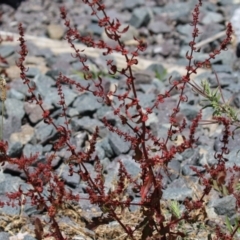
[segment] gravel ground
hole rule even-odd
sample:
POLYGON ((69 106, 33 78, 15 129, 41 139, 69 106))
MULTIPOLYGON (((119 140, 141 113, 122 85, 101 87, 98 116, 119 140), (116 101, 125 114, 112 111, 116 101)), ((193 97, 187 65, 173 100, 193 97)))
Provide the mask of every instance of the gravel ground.
MULTIPOLYGON (((140 101, 146 107, 152 104, 157 94, 165 92, 169 87, 168 79, 171 75, 176 80, 180 78, 186 62, 185 56, 191 36, 191 12, 196 1, 162 0, 149 1, 139 0, 106 0, 105 4, 110 17, 116 17, 123 23, 131 26, 123 40, 130 49, 134 47, 132 36, 137 36, 148 43, 148 48, 140 57, 146 60, 146 69, 137 70, 137 89, 140 101)), ((6 5, 0 5, 1 19, 1 33, 8 32, 17 33, 18 22, 22 22, 27 36, 37 37, 27 41, 29 53, 26 63, 29 68, 27 75, 37 86, 37 90, 44 100, 46 109, 50 110, 53 117, 59 125, 64 122, 59 116, 58 98, 55 81, 60 71, 83 84, 83 77, 79 72, 81 65, 71 57, 69 50, 62 52, 56 46, 64 41, 64 37, 66 30, 59 14, 59 7, 64 3, 68 12, 68 17, 72 23, 83 35, 90 34, 96 39, 106 39, 106 35, 97 25, 96 17, 90 15, 90 10, 83 5, 81 1, 73 0, 62 1, 36 0, 26 0, 16 12, 6 5), (46 38, 52 41, 39 46, 46 38)), ((19 79, 19 72, 14 62, 19 57, 17 53, 16 41, 8 44, 4 43, 0 47, 0 55, 6 58, 9 63, 0 65, 0 71, 5 69, 8 74, 7 80, 9 88, 5 105, 6 112, 4 116, 4 139, 9 142, 9 149, 8 154, 13 157, 18 157, 22 154, 28 156, 32 153, 39 152, 39 162, 44 161, 46 154, 53 151, 52 143, 57 137, 55 130, 50 126, 43 124, 41 109, 24 101, 30 95, 19 79)), ((79 150, 87 147, 87 141, 91 136, 96 125, 100 127, 100 140, 97 144, 96 151, 104 167, 107 190, 113 188, 112 181, 116 176, 119 165, 116 161, 120 158, 131 175, 136 177, 140 171, 140 166, 132 160, 132 154, 129 143, 123 141, 115 134, 108 132, 101 121, 103 115, 116 126, 120 126, 119 122, 108 108, 92 99, 91 95, 78 93, 66 86, 63 88, 68 108, 68 116, 71 117, 72 141, 79 146, 79 150)), ((198 145, 195 149, 190 149, 175 158, 168 166, 172 169, 171 182, 164 178, 165 189, 162 197, 167 201, 173 199, 181 201, 187 197, 193 198, 199 191, 198 179, 190 167, 194 166, 203 172, 205 164, 215 164, 214 152, 220 149, 221 128, 214 125, 210 125, 198 130, 197 134, 199 138, 198 145)), ((91 231, 88 223, 101 215, 100 210, 86 201, 80 201, 79 206, 66 205, 59 217, 61 227, 71 239, 116 239, 118 235, 122 234, 115 222, 111 222, 102 226, 95 232, 91 231), (77 223, 71 218, 75 213, 78 217, 77 223)), ((217 34, 224 31, 226 23, 231 19, 234 10, 240 5, 237 1, 223 0, 210 0, 203 4, 200 21, 200 35, 197 41, 202 44, 201 51, 196 57, 197 60, 205 59, 209 52, 219 44, 223 37, 216 38, 217 34), (204 44, 204 40, 209 38, 213 40, 204 44)), ((236 43, 234 40, 228 51, 224 52, 212 62, 212 67, 218 74, 224 97, 238 110, 240 106, 239 60, 235 56, 235 49, 236 43)), ((33 206, 27 204, 24 209, 7 207, 1 208, 0 225, 0 239, 7 239, 20 231, 26 233, 25 240, 35 239, 33 235, 33 219, 39 217, 42 221, 48 218, 33 206)), ((226 215, 233 221, 235 217, 235 200, 232 196, 220 197, 215 191, 211 195, 212 199, 206 208, 209 219, 216 218, 222 224, 221 215, 226 215)), ((165 102, 151 116, 147 124, 156 136, 163 138, 167 133, 169 111, 176 103, 178 95, 174 92, 171 100, 165 102)), ((10 165, 6 165, 0 175, 0 194, 3 199, 6 192, 17 190, 20 184, 26 187, 23 172, 10 165)), ((62 161, 67 157, 66 151, 59 151, 54 167, 70 189, 75 193, 80 193, 84 197, 86 186, 76 174, 71 177, 67 176, 69 167, 62 161)), ((182 114, 187 120, 188 125, 201 107, 199 100, 189 87, 186 91, 189 101, 181 106, 182 114)), ((237 133, 234 141, 230 140, 229 146, 230 150, 228 166, 239 165, 237 154, 240 134, 237 133)), ((202 69, 201 74, 193 78, 198 84, 203 79, 208 79, 212 87, 216 86, 216 78, 210 69, 202 69)), ((90 57, 91 66, 104 71, 105 61, 101 54, 90 57)), ((110 85, 117 84, 120 91, 124 90, 123 85, 124 81, 120 78, 113 79, 106 75, 106 84, 110 85)), ((135 214, 126 213, 125 220, 137 221, 142 217, 136 209, 131 209, 135 214)), ((140 201, 140 197, 138 193, 129 192, 136 203, 140 201)), ((191 239, 208 239, 204 231, 191 239)), ((85 164, 90 173, 94 175, 94 163, 85 164)), ((210 117, 211 111, 207 109, 203 114, 205 119, 210 117)))

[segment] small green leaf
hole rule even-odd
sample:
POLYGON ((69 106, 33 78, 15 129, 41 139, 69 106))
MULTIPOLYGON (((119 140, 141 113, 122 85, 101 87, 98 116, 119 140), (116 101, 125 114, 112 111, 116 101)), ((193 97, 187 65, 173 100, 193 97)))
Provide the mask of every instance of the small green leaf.
POLYGON ((226 224, 228 231, 232 233, 233 228, 228 217, 226 216, 225 218, 226 224))
POLYGON ((181 213, 180 206, 178 202, 174 200, 173 199, 170 203, 170 207, 169 205, 170 210, 174 215, 175 217, 179 218, 181 217, 181 213))

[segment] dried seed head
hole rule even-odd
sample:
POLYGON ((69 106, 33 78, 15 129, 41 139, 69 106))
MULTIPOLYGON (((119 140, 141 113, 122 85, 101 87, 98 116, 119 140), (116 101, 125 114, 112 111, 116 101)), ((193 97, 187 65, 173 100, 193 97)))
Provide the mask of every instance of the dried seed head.
POLYGON ((7 93, 6 86, 6 81, 4 77, 2 76, 0 76, 0 84, 1 96, 1 100, 4 101, 6 100, 6 91, 7 93))

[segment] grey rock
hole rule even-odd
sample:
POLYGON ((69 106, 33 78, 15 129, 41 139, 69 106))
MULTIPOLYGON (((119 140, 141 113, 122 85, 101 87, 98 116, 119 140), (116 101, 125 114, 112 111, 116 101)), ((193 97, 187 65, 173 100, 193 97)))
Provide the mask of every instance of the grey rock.
POLYGON ((4 58, 6 58, 15 53, 16 49, 16 47, 12 45, 4 45, 6 46, 1 46, 0 51, 0 56, 4 58))
POLYGON ((114 125, 115 125, 117 121, 116 117, 113 112, 111 108, 105 105, 97 109, 96 116, 99 120, 103 120, 101 119, 106 118, 108 122, 110 122, 114 125))
POLYGON ((163 190, 163 199, 168 200, 172 200, 181 201, 186 200, 184 199, 188 197, 191 198, 192 196, 192 189, 186 187, 178 188, 168 187, 167 189, 163 190))
POLYGON ((103 123, 96 119, 92 119, 86 116, 86 117, 81 118, 79 119, 73 118, 71 122, 72 129, 76 132, 77 131, 85 130, 91 133, 94 133, 96 129, 97 125, 99 128, 103 128, 104 127, 103 123))
POLYGON ((27 235, 25 236, 24 236, 23 240, 35 240, 37 239, 32 236, 28 235, 27 235))
POLYGON ((152 20, 148 26, 148 29, 152 32, 156 34, 163 33, 167 33, 171 32, 171 27, 164 22, 159 20, 158 21, 154 20, 152 20))
POLYGON ((153 10, 154 13, 159 16, 167 16, 171 19, 180 21, 182 23, 189 23, 189 19, 190 13, 193 8, 194 4, 194 2, 188 3, 190 2, 179 2, 175 3, 171 3, 167 4, 163 7, 154 7, 153 10))
POLYGON ((239 152, 240 148, 238 147, 236 148, 232 150, 231 149, 229 154, 224 156, 227 160, 228 158, 228 162, 226 162, 226 167, 232 168, 235 165, 239 167, 240 166, 239 157, 239 152))
POLYGON ((182 153, 181 154, 183 160, 190 158, 192 155, 193 157, 194 151, 194 149, 188 149, 186 150, 182 153))
MULTIPOLYGON (((180 73, 177 71, 172 71, 172 72, 167 74, 164 79, 166 81, 167 80, 169 80, 170 76, 171 78, 171 83, 173 81, 177 81, 181 80, 181 76, 182 77, 180 73)), ((167 85, 168 84, 170 83, 167 81, 167 85)))
POLYGON ((154 47, 153 52, 153 54, 160 54, 165 57, 167 57, 171 55, 172 56, 179 56, 179 49, 175 44, 173 39, 169 39, 169 40, 164 42, 156 47, 154 47))
POLYGON ((113 149, 112 148, 109 142, 109 140, 108 136, 104 138, 100 141, 98 143, 105 152, 106 157, 109 158, 113 157, 114 155, 113 149))
MULTIPOLYGON (((235 82, 237 82, 237 78, 228 73, 223 72, 219 72, 218 74, 217 72, 218 79, 221 87, 225 87, 230 85, 230 83, 235 82)), ((209 80, 209 81, 212 87, 217 87, 218 85, 218 80, 217 82, 216 77, 217 76, 213 75, 207 79, 209 80)))
POLYGON ((103 158, 105 159, 101 159, 101 164, 103 169, 103 173, 106 173, 106 170, 111 163, 110 159, 108 158, 103 158))
POLYGON ((152 113, 148 115, 148 120, 146 122, 146 126, 152 126, 150 125, 154 126, 153 125, 158 123, 158 118, 155 113, 152 113))
POLYGON ((233 102, 235 106, 239 109, 240 107, 240 92, 238 92, 234 94, 233 97, 233 102))
POLYGON ((230 50, 228 51, 222 51, 221 54, 217 55, 214 60, 213 58, 211 61, 212 64, 219 63, 223 63, 221 64, 226 65, 232 66, 234 65, 235 59, 233 56, 233 52, 230 50))
POLYGON ((72 142, 76 147, 76 150, 79 151, 81 150, 84 145, 86 140, 88 139, 88 135, 86 131, 78 131, 72 139, 71 143, 72 142))
POLYGON ((139 28, 143 26, 147 26, 151 18, 151 13, 149 8, 148 10, 145 6, 144 8, 136 8, 133 12, 132 16, 129 22, 131 25, 137 28, 139 28))
POLYGON ((41 48, 35 47, 35 50, 37 50, 34 55, 39 57, 50 58, 54 56, 54 55, 50 48, 41 48))
MULTIPOLYGON (((5 195, 7 193, 18 191, 20 185, 22 190, 27 189, 29 189, 29 185, 25 183, 18 177, 14 177, 7 174, 3 174, 5 175, 2 178, 1 176, 0 189, 0 195, 5 195)), ((2 173, 1 174, 2 176, 2 173)))
POLYGON ((52 149, 52 145, 50 144, 45 145, 42 149, 43 153, 49 153, 52 149))
POLYGON ((210 24, 214 22, 216 23, 216 22, 218 23, 223 21, 224 20, 223 16, 219 13, 212 12, 208 11, 207 12, 206 10, 205 15, 202 20, 202 23, 205 24, 210 24))
POLYGON ((43 150, 43 149, 42 145, 38 144, 34 145, 30 144, 26 144, 23 149, 23 155, 27 157, 31 157, 29 156, 34 155, 38 153, 40 155, 42 154, 43 150))
POLYGON ((180 162, 176 160, 173 160, 169 162, 168 167, 170 175, 171 180, 177 179, 179 177, 180 169, 180 162))
MULTIPOLYGON (((62 87, 62 92, 64 96, 65 104, 67 106, 68 106, 73 102, 77 95, 77 94, 73 92, 74 91, 69 88, 70 87, 62 86, 62 87)), ((59 104, 60 98, 60 96, 57 96, 57 97, 53 99, 52 103, 57 106, 62 106, 59 104)), ((55 88, 55 92, 57 91, 55 88)))
POLYGON ((79 96, 78 96, 73 103, 73 105, 78 111, 80 115, 82 115, 86 114, 90 112, 96 112, 99 107, 101 107, 102 104, 96 101, 96 98, 90 94, 83 94, 79 96))
POLYGON ((56 84, 54 80, 50 77, 46 75, 42 74, 39 74, 38 76, 37 74, 33 80, 37 87, 40 93, 40 94, 44 93, 44 91, 48 88, 52 86, 55 86, 56 84))
POLYGON ((204 167, 204 165, 209 164, 211 166, 215 164, 217 164, 217 160, 214 157, 214 153, 213 148, 209 143, 209 146, 205 146, 204 148, 204 152, 205 151, 207 152, 204 154, 202 154, 202 156, 200 160, 199 159, 199 164, 204 167))
POLYGON ((3 240, 9 240, 11 235, 9 233, 5 232, 0 232, 0 239, 3 240))
POLYGON ((188 24, 180 24, 182 25, 178 25, 177 28, 176 28, 178 32, 186 36, 191 36, 192 28, 193 27, 188 24))
MULTIPOLYGON (((29 118, 31 122, 32 123, 36 124, 38 122, 43 119, 43 112, 39 105, 35 104, 36 103, 31 103, 25 102, 24 105, 24 109, 29 118)), ((45 110, 50 110, 49 107, 48 107, 44 104, 43 106, 45 110)))
POLYGON ((204 167, 194 166, 184 165, 182 168, 182 174, 185 176, 195 176, 197 175, 196 172, 191 169, 191 167, 194 167, 195 168, 201 173, 205 171, 205 168, 204 167))
POLYGON ((70 107, 68 107, 67 111, 67 115, 72 118, 80 116, 79 115, 79 114, 77 110, 77 109, 70 107))
POLYGON ((216 73, 223 72, 228 73, 232 73, 232 69, 229 65, 217 64, 213 64, 212 67, 216 73))
POLYGON ((90 16, 91 15, 91 22, 96 23, 98 23, 99 19, 100 17, 100 19, 104 18, 104 15, 102 11, 99 11, 97 17, 96 14, 90 14, 92 13, 92 10, 89 8, 85 6, 87 8, 84 10, 88 11, 88 14, 86 14, 90 16))
MULTIPOLYGON (((69 166, 65 164, 62 164, 59 169, 60 170, 57 170, 61 177, 68 186, 75 188, 80 184, 80 177, 77 173, 73 173, 73 174, 71 177, 69 174, 69 166)), ((77 168, 75 167, 73 167, 76 172, 77 168)))
POLYGON ((153 81, 154 92, 157 94, 158 94, 162 91, 164 91, 165 87, 163 82, 163 78, 164 79, 166 74, 162 75, 163 76, 159 75, 161 79, 157 78, 154 78, 153 81))
POLYGON ((229 195, 229 196, 224 197, 220 199, 215 199, 209 202, 209 207, 213 207, 215 211, 218 215, 225 215, 229 217, 232 217, 236 212, 236 200, 234 196, 233 195, 229 195))
POLYGON ((23 102, 13 98, 7 98, 5 102, 5 105, 7 113, 10 116, 16 116, 21 119, 22 119, 25 114, 23 106, 23 102))
MULTIPOLYGON (((88 194, 84 193, 81 193, 80 195, 80 199, 78 203, 81 208, 85 211, 87 211, 91 212, 92 209, 90 208, 95 208, 95 207, 100 210, 98 207, 99 206, 96 206, 90 203, 90 201, 88 199, 88 194)), ((75 195, 79 194, 78 189, 73 189, 73 193, 77 194, 75 195)))
MULTIPOLYGON (((52 69, 48 70, 45 74, 47 76, 53 79, 54 80, 56 80, 58 78, 60 71, 56 70, 53 70, 52 69)), ((47 63, 49 61, 50 62, 55 60, 55 59, 54 57, 50 58, 51 59, 47 58, 45 59, 47 63)))
POLYGON ((42 121, 36 125, 35 129, 35 133, 36 139, 40 140, 42 142, 46 141, 48 138, 52 136, 52 135, 55 131, 53 126, 52 125, 48 125, 46 124, 42 121))
POLYGON ((20 142, 12 142, 14 143, 10 143, 8 150, 8 155, 11 157, 19 157, 21 155, 23 147, 23 144, 20 142))
POLYGON ((154 93, 156 92, 156 87, 154 85, 150 84, 138 84, 140 85, 136 86, 136 90, 140 92, 143 92, 147 94, 151 92, 155 92, 154 93))
POLYGON ((126 170, 133 178, 137 177, 141 170, 139 164, 135 162, 133 158, 129 155, 120 155, 117 157, 106 167, 105 172, 106 172, 105 179, 105 183, 106 191, 113 188, 114 189, 113 183, 118 179, 118 173, 120 165, 118 161, 120 160, 123 164, 126 169, 126 170))
POLYGON ((136 8, 137 8, 142 5, 144 5, 144 0, 134 0, 128 1, 130 0, 125 0, 123 4, 123 7, 124 9, 133 10, 136 8))
POLYGON ((95 154, 92 155, 93 159, 96 155, 100 161, 101 160, 105 158, 105 152, 103 148, 102 148, 98 142, 97 143, 95 149, 95 154))
POLYGON ((128 151, 129 151, 131 147, 131 143, 130 142, 126 142, 124 141, 124 137, 120 137, 117 133, 113 132, 110 132, 109 135, 109 142, 115 155, 119 156, 119 155, 124 153, 128 153, 128 151))
POLYGON ((134 75, 135 79, 135 82, 138 84, 150 84, 152 82, 154 75, 155 74, 151 71, 139 71, 134 75))
POLYGON ((19 79, 14 80, 10 83, 10 87, 14 89, 19 92, 25 96, 30 96, 30 92, 29 94, 27 85, 23 84, 21 79, 17 78, 19 79))
MULTIPOLYGON (((233 138, 229 136, 228 143, 228 148, 230 151, 231 152, 239 148, 239 144, 238 144, 240 140, 240 132, 238 128, 234 133, 234 138, 233 138)), ((214 141, 214 143, 213 147, 214 151, 219 151, 217 152, 221 151, 221 149, 223 145, 222 141, 221 143, 222 138, 222 134, 218 134, 214 141)))
POLYGON ((147 94, 139 92, 138 95, 138 97, 140 101, 141 105, 143 108, 150 107, 153 103, 155 101, 156 97, 154 93, 149 93, 147 94))
POLYGON ((97 24, 99 23, 92 23, 88 25, 88 32, 95 35, 101 36, 103 32, 103 29, 97 24))
MULTIPOLYGON (((204 40, 211 37, 212 36, 220 32, 225 30, 225 26, 224 25, 219 23, 211 22, 211 23, 204 25, 201 27, 200 31, 202 31, 202 34, 197 38, 200 40, 204 40)), ((211 52, 213 48, 206 46, 204 49, 205 52, 211 52)), ((219 43, 214 41, 214 42, 211 43, 212 47, 217 48, 219 44, 219 43)))
POLYGON ((186 106, 183 108, 182 108, 181 112, 185 117, 186 115, 186 118, 190 121, 191 121, 196 118, 197 115, 199 111, 196 109, 196 106, 192 106, 188 105, 186 106))
POLYGON ((149 65, 147 69, 145 69, 151 71, 155 73, 155 78, 156 76, 157 75, 164 76, 166 74, 166 70, 163 66, 162 64, 155 63, 150 65, 149 65))
POLYGON ((22 93, 12 88, 8 91, 8 98, 13 98, 19 100, 21 100, 25 99, 25 95, 22 93))
MULTIPOLYGON (((20 214, 21 210, 20 206, 18 206, 18 202, 17 201, 13 201, 15 205, 13 208, 10 204, 9 206, 5 204, 1 209, 1 211, 0 209, 1 214, 12 215, 10 216, 15 216, 19 214, 20 214)), ((6 199, 2 198, 1 197, 1 201, 4 200, 5 200, 6 203, 8 201, 9 202, 7 198, 6 199)))
POLYGON ((61 54, 59 57, 55 58, 52 57, 48 58, 48 63, 51 67, 52 70, 60 72, 67 75, 70 74, 71 70, 71 62, 73 61, 70 54, 61 54))
MULTIPOLYGON (((37 89, 36 89, 38 94, 40 94, 43 99, 48 98, 51 93, 50 88, 55 85, 55 83, 53 79, 45 75, 41 74, 40 75, 36 75, 33 80, 33 81, 36 85, 37 89)), ((56 91, 56 89, 53 90, 56 91)))
POLYGON ((30 67, 26 73, 26 76, 29 77, 35 77, 35 76, 40 74, 40 70, 36 67, 30 67))
POLYGON ((218 6, 215 4, 210 2, 206 2, 206 4, 205 2, 203 7, 207 10, 209 10, 213 12, 217 12, 218 10, 218 6))
POLYGON ((4 128, 3 135, 4 139, 9 139, 9 138, 12 133, 21 131, 21 118, 18 116, 13 115, 12 117, 10 114, 6 120, 5 122, 4 120, 4 128))

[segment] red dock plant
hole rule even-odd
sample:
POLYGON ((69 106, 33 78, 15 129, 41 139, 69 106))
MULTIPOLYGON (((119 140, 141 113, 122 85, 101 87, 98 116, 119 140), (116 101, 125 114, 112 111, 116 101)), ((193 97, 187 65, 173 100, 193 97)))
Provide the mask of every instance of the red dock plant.
MULTIPOLYGON (((73 57, 79 60, 82 65, 82 71, 85 79, 89 84, 82 84, 62 74, 57 79, 57 89, 60 100, 59 104, 62 109, 62 115, 65 119, 65 125, 58 125, 51 116, 50 111, 45 110, 41 96, 35 94, 35 88, 26 75, 27 68, 23 65, 28 52, 22 24, 19 24, 20 57, 16 64, 21 71, 20 76, 23 82, 28 88, 30 95, 29 102, 35 102, 42 110, 42 116, 46 124, 52 125, 59 134, 59 138, 54 144, 55 153, 49 155, 44 164, 39 162, 33 170, 32 166, 38 155, 16 159, 7 156, 7 143, 1 142, 1 162, 14 164, 23 171, 26 177, 26 182, 32 187, 25 192, 20 186, 17 192, 8 194, 9 198, 20 205, 29 201, 39 209, 47 211, 51 228, 51 233, 44 233, 41 221, 37 217, 35 222, 37 239, 41 239, 46 236, 52 236, 59 240, 67 239, 61 230, 57 220, 57 214, 65 202, 81 201, 81 195, 75 195, 65 187, 64 182, 57 174, 52 166, 52 162, 56 157, 60 149, 65 149, 71 156, 64 162, 69 165, 69 175, 78 174, 87 186, 88 201, 100 207, 104 215, 89 226, 92 230, 101 224, 116 220, 125 233, 125 239, 159 239, 163 240, 184 239, 189 239, 190 234, 187 229, 190 225, 201 223, 200 215, 204 215, 209 194, 213 188, 235 195, 236 201, 236 209, 239 209, 239 194, 234 186, 234 177, 230 181, 226 180, 227 170, 225 163, 229 152, 228 145, 229 138, 233 136, 232 125, 238 126, 238 119, 229 106, 221 104, 216 91, 214 95, 207 84, 199 86, 191 80, 192 75, 197 74, 198 70, 206 66, 211 66, 211 60, 225 50, 230 42, 233 32, 230 22, 227 26, 225 39, 221 43, 204 61, 194 61, 194 54, 200 50, 196 48, 196 38, 200 35, 198 27, 200 10, 203 1, 198 1, 192 13, 192 37, 186 57, 188 61, 186 72, 179 81, 170 81, 169 89, 164 93, 157 95, 154 103, 147 107, 143 107, 136 90, 136 80, 133 66, 138 64, 139 53, 145 51, 147 44, 140 39, 134 38, 137 43, 135 50, 130 50, 121 42, 121 37, 128 31, 128 27, 123 28, 118 19, 109 19, 102 0, 82 1, 92 9, 92 14, 97 17, 99 26, 104 28, 107 37, 116 42, 115 46, 109 45, 102 40, 96 41, 91 36, 84 36, 72 27, 65 8, 60 8, 61 16, 67 29, 66 40, 73 50, 73 57), (133 151, 133 160, 140 165, 141 171, 138 179, 134 179, 127 171, 120 157, 119 162, 119 169, 114 189, 106 191, 102 165, 101 161, 95 153, 95 148, 100 129, 97 126, 89 143, 89 149, 80 152, 70 141, 72 132, 69 123, 64 94, 62 88, 62 84, 69 84, 80 92, 88 92, 99 101, 112 109, 113 114, 120 119, 121 123, 131 131, 127 132, 111 124, 105 117, 102 122, 110 132, 116 133, 122 140, 130 143, 133 151), (193 167, 203 187, 196 200, 186 198, 183 202, 185 209, 180 213, 175 201, 169 208, 170 217, 165 211, 163 195, 164 185, 162 180, 165 173, 171 180, 169 164, 177 155, 196 146, 196 129, 206 122, 202 119, 202 109, 188 126, 184 117, 180 122, 178 117, 181 112, 181 104, 189 101, 184 91, 189 85, 195 92, 203 96, 210 104, 214 111, 213 118, 209 123, 217 123, 223 125, 221 152, 215 152, 216 164, 205 167, 205 174, 193 167), (83 49, 77 49, 74 41, 79 41, 89 47, 102 49, 107 63, 107 72, 113 76, 118 74, 125 78, 126 91, 120 93, 116 86, 115 90, 106 90, 103 83, 105 78, 100 75, 95 80, 88 64, 83 49), (169 116, 169 127, 165 138, 157 138, 145 124, 151 113, 170 98, 173 90, 178 92, 178 101, 169 116), (125 222, 122 215, 132 205, 138 205, 141 216, 134 226, 125 222), (111 58, 111 53, 119 53, 125 58, 126 64, 124 68, 119 69, 111 58), (125 191, 127 187, 140 194, 142 200, 138 203, 134 203, 132 198, 125 191), (94 167, 96 174, 92 176, 85 165, 94 158, 94 167), (182 143, 177 143, 174 139, 178 136, 182 136, 182 143), (45 187, 49 193, 47 197, 42 193, 45 187)), ((232 239, 236 236, 239 224, 235 225, 231 231, 222 232, 220 227, 217 223, 212 231, 205 230, 210 239, 232 239)), ((239 172, 239 168, 235 166, 231 171, 239 172)))

